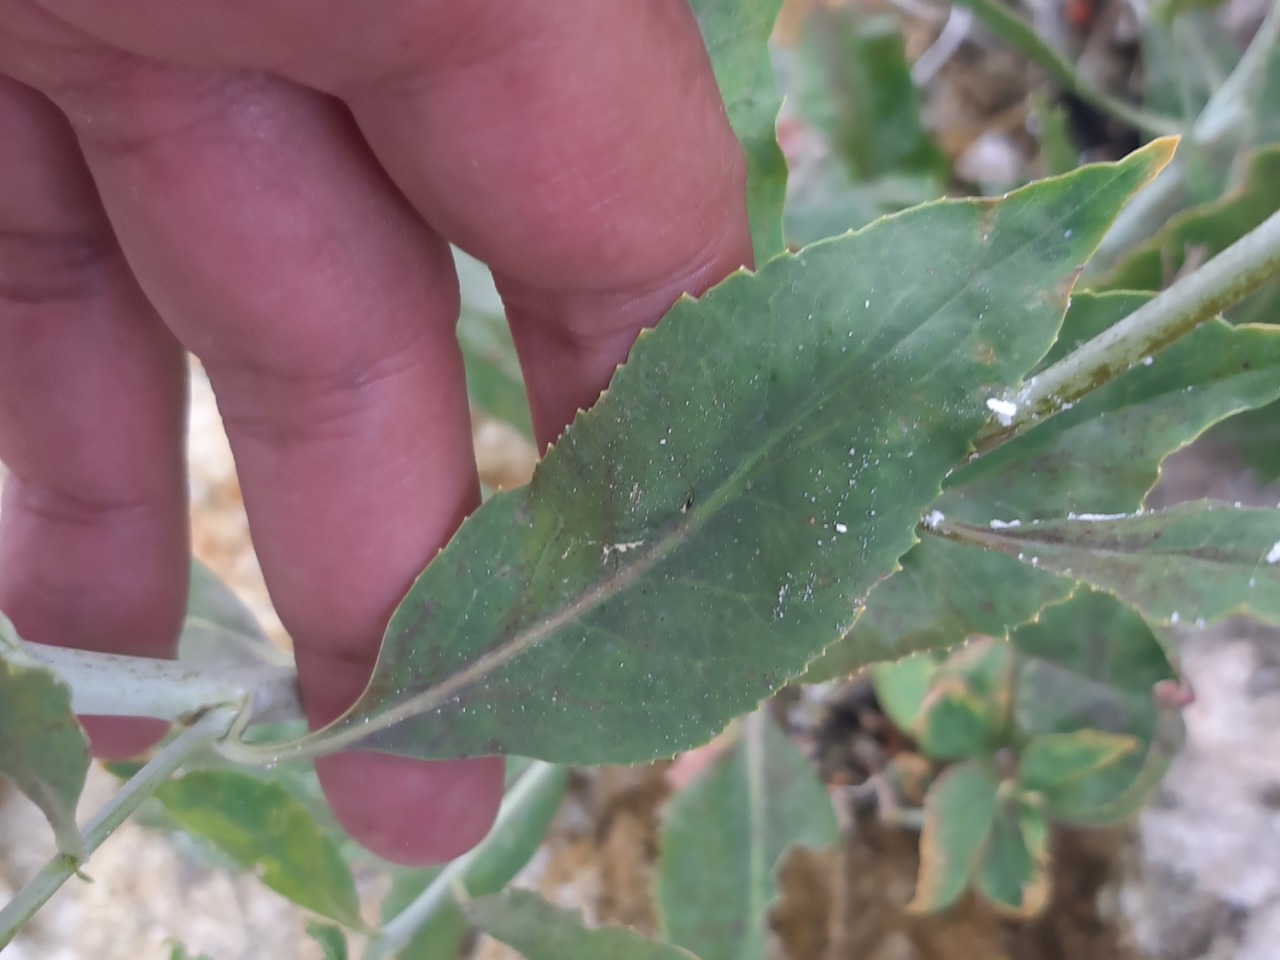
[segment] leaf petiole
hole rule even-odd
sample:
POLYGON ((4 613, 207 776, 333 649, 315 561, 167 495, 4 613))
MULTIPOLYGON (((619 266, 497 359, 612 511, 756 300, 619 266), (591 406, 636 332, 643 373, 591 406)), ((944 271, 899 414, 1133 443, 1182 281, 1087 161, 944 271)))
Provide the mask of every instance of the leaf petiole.
MULTIPOLYGON (((219 707, 206 713, 159 751, 136 775, 126 782, 112 798, 86 825, 81 835, 86 857, 99 847, 172 773, 193 756, 227 734, 240 712, 232 707, 219 707)), ((83 862, 59 853, 0 910, 0 950, 7 946, 14 936, 71 876, 77 874, 83 862)))

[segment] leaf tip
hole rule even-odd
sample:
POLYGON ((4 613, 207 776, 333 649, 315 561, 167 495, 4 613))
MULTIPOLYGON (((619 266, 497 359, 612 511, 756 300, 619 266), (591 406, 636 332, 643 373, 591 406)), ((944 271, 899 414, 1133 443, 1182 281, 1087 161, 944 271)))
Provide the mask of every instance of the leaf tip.
POLYGON ((1148 167, 1148 181, 1154 178, 1165 169, 1172 160, 1182 138, 1178 135, 1169 135, 1156 138, 1132 153, 1127 159, 1136 160, 1141 157, 1148 167))

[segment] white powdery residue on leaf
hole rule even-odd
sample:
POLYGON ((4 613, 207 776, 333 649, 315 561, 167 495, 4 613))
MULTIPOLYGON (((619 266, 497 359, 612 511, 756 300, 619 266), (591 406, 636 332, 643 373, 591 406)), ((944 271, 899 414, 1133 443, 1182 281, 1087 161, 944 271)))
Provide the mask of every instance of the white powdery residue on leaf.
POLYGON ((848 529, 847 525, 838 522, 834 524, 834 529, 836 533, 841 534, 847 533, 848 529))
POLYGON ((1070 512, 1066 519, 1071 520, 1090 522, 1097 522, 1126 519, 1141 515, 1142 511, 1140 510, 1132 514, 1119 513, 1115 514, 1079 513, 1070 512))
POLYGON ((1017 404, 993 396, 985 401, 986 407, 995 415, 998 422, 1003 426, 1007 427, 1011 425, 1013 417, 1017 414, 1018 408, 1017 404))
POLYGON ((1141 360, 1142 365, 1147 366, 1151 366, 1154 362, 1154 357, 1147 355, 1149 356, 1144 356, 1141 360))
POLYGON ((1006 521, 996 519, 992 519, 989 523, 990 528, 994 530, 1010 528, 1014 528, 1021 525, 1021 521, 1017 519, 1006 521))
POLYGON ((922 522, 925 527, 932 530, 936 529, 945 521, 945 516, 940 510, 933 510, 923 518, 922 522))
POLYGON ((606 544, 602 546, 602 563, 607 561, 611 554, 615 553, 622 554, 641 546, 646 542, 643 540, 637 540, 628 542, 621 542, 613 544, 606 544))
POLYGON ((1280 563, 1280 541, 1277 541, 1270 549, 1265 558, 1267 563, 1273 565, 1280 563))

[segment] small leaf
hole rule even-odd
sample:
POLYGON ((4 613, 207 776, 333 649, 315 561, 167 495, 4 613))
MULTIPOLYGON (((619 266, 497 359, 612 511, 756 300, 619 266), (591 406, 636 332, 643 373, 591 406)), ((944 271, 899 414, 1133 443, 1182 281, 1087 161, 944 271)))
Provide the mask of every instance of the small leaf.
POLYGON ((1176 678, 1161 641, 1141 617, 1111 596, 1084 589, 1066 602, 1047 608, 1035 623, 1017 628, 1010 639, 1019 656, 1018 679, 1013 715, 1017 735, 1027 743, 1026 772, 1043 790, 1044 813, 1057 820, 1083 824, 1110 823, 1133 814, 1153 789, 1182 742, 1183 726, 1178 711, 1164 707, 1155 690, 1176 678), (1077 738, 1099 740, 1108 736, 1137 741, 1135 749, 1120 753, 1085 776, 1058 778, 1036 772, 1037 752, 1077 738))
POLYGON ((79 862, 85 851, 74 815, 90 763, 87 737, 71 709, 70 689, 56 674, 40 665, 24 651, 12 623, 0 613, 0 774, 10 779, 44 814, 54 831, 59 852, 79 862))
POLYGON ((1259 409, 1247 411, 1231 418, 1218 425, 1211 435, 1214 441, 1235 447, 1254 475, 1260 485, 1268 486, 1280 479, 1280 402, 1259 409))
POLYGON ((824 132, 844 160, 855 180, 864 181, 887 175, 923 175, 937 180, 940 194, 942 180, 949 173, 947 158, 926 133, 920 119, 920 97, 905 56, 903 37, 895 19, 884 14, 868 16, 863 10, 847 7, 813 9, 806 20, 803 44, 796 56, 802 79, 798 109, 804 118, 824 132))
MULTIPOLYGON (((1280 144, 1272 144, 1250 154, 1243 182, 1216 200, 1190 208, 1173 217, 1147 242, 1133 248, 1100 285, 1107 289, 1160 291, 1184 272, 1215 256, 1261 223, 1280 206, 1280 144)), ((1275 322, 1275 311, 1280 302, 1280 295, 1272 284, 1247 301, 1243 310, 1232 309, 1233 320, 1275 322)))
POLYGON ((1152 618, 1169 623, 1212 622, 1232 613, 1244 613, 1272 622, 1280 622, 1280 510, 1238 508, 1202 500, 1157 511, 1122 517, 1046 521, 1013 529, 977 528, 962 524, 948 525, 949 534, 964 542, 996 549, 1042 568, 1079 578, 1130 603, 1152 618))
POLYGON ((787 181, 787 165, 776 139, 775 128, 781 100, 773 74, 768 43, 782 0, 690 0, 690 6, 699 24, 731 126, 740 143, 747 166, 747 208, 757 267, 784 250, 781 221, 787 181))
POLYGON ((307 934, 320 946, 324 960, 347 960, 348 954, 348 947, 345 933, 340 928, 330 924, 312 922, 307 924, 306 929, 307 934))
POLYGON ((885 220, 856 234, 777 258, 755 275, 738 273, 697 301, 681 299, 656 330, 643 334, 600 403, 576 419, 524 489, 494 496, 469 519, 416 583, 392 619, 370 685, 353 708, 322 731, 272 753, 367 748, 425 758, 510 752, 565 762, 621 762, 652 758, 701 743, 794 675, 854 618, 859 602, 915 540, 914 526, 988 414, 984 399, 1024 373, 1043 353, 1056 330, 1073 278, 1119 204, 1166 160, 1170 144, 1160 142, 1118 165, 1092 167, 988 201, 945 201, 885 220))
POLYGON ((958 759, 990 753, 1002 745, 1012 691, 1014 661, 1008 643, 981 636, 953 653, 939 667, 931 680, 914 724, 910 729, 925 753, 935 759, 958 759))
POLYGON ((908 909, 918 912, 929 912, 941 910, 952 904, 964 891, 981 862, 993 830, 998 810, 997 794, 999 782, 989 770, 975 761, 966 761, 943 771, 925 797, 925 816, 920 845, 921 865, 916 894, 908 909))
POLYGON ((1017 817, 1020 830, 1028 851, 1037 863, 1048 865, 1050 857, 1050 833, 1048 820, 1040 804, 1024 800, 1018 804, 1017 817))
POLYGON ((488 415, 514 426, 526 437, 533 437, 531 417, 522 373, 506 319, 504 307, 487 266, 453 247, 454 262, 461 294, 461 307, 456 336, 463 356, 469 402, 476 408, 488 415))
POLYGON ((1048 904, 1051 880, 1047 865, 1033 853, 1023 833, 1017 804, 1006 804, 995 819, 982 863, 975 876, 975 887, 992 905, 1019 918, 1027 919, 1040 914, 1048 904))
POLYGON ((1054 175, 1066 173, 1078 166, 1080 161, 1080 153, 1072 141, 1069 117, 1064 107, 1052 101, 1042 88, 1031 93, 1034 117, 1039 126, 1040 166, 1045 174, 1054 175))
POLYGON ((1148 738, 1155 732, 1157 711, 1151 693, 1158 684, 1177 678, 1161 641, 1140 616, 1110 596, 1084 588, 1067 601, 1047 608, 1035 622, 1014 629, 1010 639, 1019 659, 1013 719, 1019 735, 1027 741, 1049 734, 1068 733, 1089 729, 1148 738))
POLYGON ((901 559, 901 568, 873 589, 862 613, 847 634, 828 647, 807 669, 803 681, 814 683, 850 674, 871 662, 894 658, 916 651, 940 651, 957 645, 973 634, 1002 636, 1008 627, 1031 620, 1041 609, 1070 595, 1075 583, 1051 574, 1026 567, 1000 553, 976 551, 964 545, 927 536, 901 559))
POLYGON ((775 868, 786 851, 796 843, 820 848, 835 841, 837 830, 831 800, 798 749, 761 711, 748 716, 740 737, 686 788, 669 801, 660 835, 656 896, 666 939, 694 951, 703 960, 744 960, 764 957, 768 908, 777 893, 775 868))
MULTIPOLYGON (((1204 324, 1160 353, 1149 366, 1141 364, 1025 434, 954 471, 936 508, 948 518, 974 523, 1023 523, 1044 514, 1131 512, 1139 506, 1158 478, 1161 461, 1223 418, 1280 397, 1280 327, 1236 327, 1217 321, 1204 324)), ((927 537, 900 560, 902 569, 877 587, 848 635, 830 646, 807 670, 806 681, 814 682, 849 673, 871 660, 956 645, 974 633, 998 635, 1069 595, 1071 581, 1020 565, 1009 557, 927 537)), ((1078 344, 1106 330, 1149 299, 1147 295, 1075 293, 1060 336, 1041 366, 1061 358, 1078 344)))
POLYGON ((1069 733, 1047 734, 1032 739, 1020 752, 1018 782, 1022 789, 1052 795, 1075 782, 1094 776, 1141 749, 1142 744, 1138 737, 1089 729, 1069 733))
POLYGON ((873 664, 870 671, 877 700, 887 716, 900 729, 905 731, 912 728, 918 716, 938 664, 936 659, 927 654, 917 654, 898 661, 873 664))
POLYGON ((587 928, 578 914, 551 905, 530 891, 510 889, 501 893, 465 900, 464 909, 471 922, 494 938, 512 947, 529 960, 681 960, 698 960, 683 949, 648 940, 630 928, 615 927, 587 928))
POLYGON ((242 600, 203 562, 193 556, 191 561, 190 580, 186 616, 179 642, 178 656, 180 660, 195 665, 236 663, 253 664, 282 660, 282 654, 273 647, 257 618, 242 600))
POLYGON ((169 960, 211 960, 208 955, 203 953, 194 956, 188 952, 185 946, 179 942, 173 941, 169 941, 170 953, 169 960))
MULTIPOLYGON (((956 471, 948 481, 949 491, 938 506, 950 520, 1024 522, 1043 516, 1063 516, 1071 512, 1106 513, 1133 512, 1158 480, 1160 463, 1224 417, 1280 399, 1280 327, 1236 327, 1212 320, 1038 426, 956 471)), ((1149 300, 1149 295, 1126 293, 1098 295, 1075 293, 1060 338, 1046 358, 1046 364, 1064 356, 1081 343, 1110 328, 1149 300)))
POLYGON ((155 795, 167 812, 184 830, 204 839, 243 868, 252 870, 267 886, 300 905, 354 929, 363 928, 354 881, 332 838, 318 828, 303 805, 281 785, 230 771, 196 771, 161 785, 155 795))
POLYGON ((934 678, 915 724, 908 731, 918 742, 922 751, 931 758, 939 760, 951 760, 987 754, 994 750, 994 734, 991 711, 988 704, 965 685, 961 679, 951 676, 934 678))

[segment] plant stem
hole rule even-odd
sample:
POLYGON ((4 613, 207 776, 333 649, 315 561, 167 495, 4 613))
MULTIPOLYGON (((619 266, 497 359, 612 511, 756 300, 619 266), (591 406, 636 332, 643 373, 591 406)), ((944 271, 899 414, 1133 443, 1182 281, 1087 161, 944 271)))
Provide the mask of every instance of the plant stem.
MULTIPOLYGON (((106 838, 185 761, 226 734, 236 719, 238 711, 228 706, 208 712, 159 751, 135 776, 128 780, 104 807, 88 822, 81 834, 86 857, 98 848, 106 838)), ((0 949, 5 948, 21 928, 71 876, 78 873, 80 864, 70 857, 60 854, 51 859, 17 894, 12 901, 0 909, 0 949)))
MULTIPOLYGON (((1190 128, 1187 142, 1194 148, 1207 148, 1221 140, 1229 132, 1243 128, 1247 123, 1250 112, 1249 99, 1262 79, 1275 47, 1280 40, 1280 3, 1272 3, 1264 19, 1245 52, 1230 74, 1215 91, 1190 128)), ((1185 194, 1186 164, 1176 157, 1173 162, 1120 212, 1086 269, 1090 275, 1097 275, 1115 262, 1121 254, 1162 226, 1181 203, 1185 194)))
POLYGON ((1182 278, 1133 313, 1001 399, 1017 408, 999 422, 990 422, 975 440, 975 455, 980 455, 1024 432, 1038 422, 1071 405, 1079 398, 1119 376, 1147 357, 1280 275, 1280 211, 1198 269, 1182 278))
POLYGON ((1074 65, 1040 38, 1031 26, 998 0, 955 0, 971 9, 989 30, 1010 44, 1065 88, 1093 106, 1108 113, 1137 130, 1152 137, 1180 133, 1180 127, 1171 119, 1151 114, 1113 97, 1085 81, 1074 65))
POLYGON ((253 698, 253 722, 271 722, 302 717, 296 684, 296 673, 291 667, 259 666, 195 666, 177 661, 118 655, 51 646, 23 641, 22 650, 61 677, 71 689, 73 711, 80 715, 141 716, 181 722, 217 706, 242 704, 253 698))
POLYGON ((1247 122, 1249 117, 1249 100, 1262 80, 1275 47, 1280 40, 1280 4, 1273 2, 1248 47, 1232 72, 1212 96, 1193 125, 1190 139, 1199 144, 1214 143, 1229 131, 1247 122))
POLYGON ((371 939, 364 955, 364 960, 385 960, 406 944, 428 919, 445 904, 452 901, 458 887, 466 888, 467 874, 470 865, 485 855, 488 846, 503 842, 503 834, 508 824, 517 819, 526 804, 532 801, 549 782, 564 775, 564 767, 541 761, 532 761, 504 797, 494 825, 484 841, 467 853, 449 862, 422 892, 371 939))

